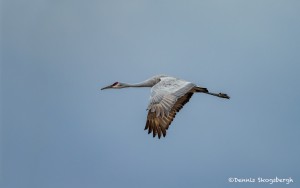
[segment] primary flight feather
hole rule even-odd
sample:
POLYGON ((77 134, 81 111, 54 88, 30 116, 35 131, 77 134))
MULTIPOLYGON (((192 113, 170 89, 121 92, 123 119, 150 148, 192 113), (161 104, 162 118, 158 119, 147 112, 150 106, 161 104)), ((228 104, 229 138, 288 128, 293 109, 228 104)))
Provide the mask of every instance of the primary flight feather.
POLYGON ((139 83, 135 84, 131 84, 116 82, 111 85, 105 87, 100 90, 109 89, 117 89, 129 87, 151 87, 151 94, 149 104, 147 109, 148 111, 147 119, 145 129, 146 131, 148 128, 148 134, 153 133, 153 137, 158 136, 159 139, 161 136, 165 137, 169 126, 175 117, 177 112, 187 103, 194 93, 198 92, 207 94, 223 98, 227 99, 231 98, 226 94, 222 93, 213 93, 209 92, 206 88, 200 87, 190 82, 177 78, 165 75, 158 75, 139 83))

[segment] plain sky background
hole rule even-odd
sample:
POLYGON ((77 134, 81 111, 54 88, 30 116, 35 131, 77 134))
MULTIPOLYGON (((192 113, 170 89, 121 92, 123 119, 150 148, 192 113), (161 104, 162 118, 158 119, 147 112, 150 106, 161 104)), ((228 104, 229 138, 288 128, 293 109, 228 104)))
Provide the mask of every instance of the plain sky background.
POLYGON ((70 0, 2 0, 1 5, 1 142, 0 188, 82 188, 144 188, 255 187, 299 187, 300 177, 300 98, 300 0, 226 0, 193 0, 182 1, 164 0, 92 0, 88 1, 70 0), (99 88, 117 81, 135 83, 161 73, 171 75, 191 81, 212 91, 228 93, 232 98, 225 100, 202 94, 194 95, 173 121, 166 138, 155 139, 144 131, 150 88, 142 88, 100 91, 99 88), (293 178, 294 184, 228 183, 228 177, 247 178, 276 178, 293 178))

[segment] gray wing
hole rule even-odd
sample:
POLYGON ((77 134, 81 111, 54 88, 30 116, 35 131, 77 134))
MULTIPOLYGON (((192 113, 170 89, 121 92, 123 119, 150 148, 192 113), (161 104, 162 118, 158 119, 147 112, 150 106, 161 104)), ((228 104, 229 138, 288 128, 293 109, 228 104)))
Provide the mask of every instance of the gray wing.
POLYGON ((152 133, 154 138, 157 134, 160 139, 161 135, 166 136, 166 131, 171 123, 175 117, 177 112, 187 103, 192 96, 194 92, 195 84, 186 81, 168 77, 166 78, 162 78, 160 82, 153 86, 151 93, 150 102, 148 108, 148 114, 145 129, 146 131, 148 128, 148 134, 152 133))

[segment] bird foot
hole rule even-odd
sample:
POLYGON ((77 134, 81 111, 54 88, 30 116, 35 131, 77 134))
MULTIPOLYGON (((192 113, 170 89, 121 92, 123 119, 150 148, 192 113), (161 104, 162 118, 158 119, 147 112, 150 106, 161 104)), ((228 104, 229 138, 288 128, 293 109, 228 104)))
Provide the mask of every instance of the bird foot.
POLYGON ((227 94, 221 93, 219 93, 218 96, 222 98, 230 99, 230 98, 227 94))

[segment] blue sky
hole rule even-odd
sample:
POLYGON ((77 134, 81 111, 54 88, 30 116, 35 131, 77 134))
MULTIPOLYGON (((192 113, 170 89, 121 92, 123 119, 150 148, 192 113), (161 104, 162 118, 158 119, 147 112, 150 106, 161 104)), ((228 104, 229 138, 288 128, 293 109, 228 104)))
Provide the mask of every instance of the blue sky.
MULTIPOLYGON (((102 187, 165 187, 267 187, 262 183, 228 183, 228 177, 247 178, 285 178, 292 177, 295 182, 287 187, 299 187, 300 171, 299 127, 300 95, 299 81, 300 59, 300 2, 291 0, 241 1, 234 0, 224 1, 120 1, 68 1, 30 0, 26 1, 4 0, 1 4, 1 147, 0 185, 5 188, 102 187), (140 88, 102 91, 98 89, 116 81, 134 83, 162 73, 182 78, 217 92, 226 92, 232 97, 229 101, 202 94, 194 95, 176 117, 169 130, 166 139, 154 139, 144 131, 150 88, 140 88)), ((274 184, 269 187, 281 187, 286 185, 274 184)))

